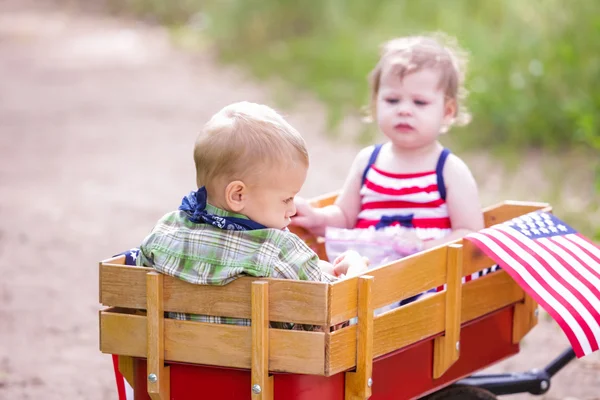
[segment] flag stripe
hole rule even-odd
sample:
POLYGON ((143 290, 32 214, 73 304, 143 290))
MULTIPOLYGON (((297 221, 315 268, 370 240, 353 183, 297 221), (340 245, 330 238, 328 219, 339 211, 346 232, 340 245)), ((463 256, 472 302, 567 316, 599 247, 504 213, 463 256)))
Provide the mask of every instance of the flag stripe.
POLYGON ((565 236, 565 238, 572 242, 582 251, 589 257, 590 266, 595 264, 597 267, 600 263, 600 250, 592 245, 588 241, 584 239, 580 236, 575 234, 565 236))
POLYGON ((577 279, 578 273, 570 268, 566 268, 565 265, 558 261, 562 258, 551 250, 553 244, 539 240, 538 244, 543 251, 548 255, 556 254, 555 263, 546 264, 541 254, 533 254, 541 263, 545 263, 544 267, 547 268, 548 272, 574 295, 576 296, 589 312, 596 322, 595 327, 591 326, 592 330, 597 331, 595 337, 598 339, 600 335, 600 315, 597 310, 600 310, 600 302, 586 285, 579 279, 577 279))
POLYGON ((538 282, 546 287, 549 291, 561 296, 562 300, 558 299, 580 323, 590 343, 591 349, 596 349, 600 340, 600 325, 593 315, 593 307, 584 298, 563 276, 567 272, 560 268, 560 264, 545 250, 535 241, 530 240, 526 236, 507 226, 499 226, 497 230, 491 230, 488 234, 500 239, 499 235, 504 234, 509 241, 508 250, 516 254, 519 259, 523 261, 522 265, 531 272, 535 272, 538 282), (557 273, 555 269, 561 269, 561 274, 557 273))
MULTIPOLYGON (((480 233, 472 233, 468 239, 478 243, 480 248, 489 256, 495 259, 519 284, 523 288, 534 297, 536 301, 542 305, 553 317, 561 327, 567 336, 575 352, 579 357, 590 352, 591 350, 589 343, 585 334, 577 322, 558 300, 553 297, 543 286, 539 284, 529 272, 520 263, 507 253, 490 238, 484 234, 480 233)), ((482 232, 487 233, 485 228, 482 232)))
MULTIPOLYGON (((521 234, 509 228, 501 227, 500 230, 509 234, 514 232, 513 238, 527 251, 528 247, 532 250, 531 254, 540 262, 543 264, 547 271, 564 285, 569 285, 569 290, 589 304, 588 299, 594 304, 594 308, 590 303, 588 309, 592 315, 597 314, 600 309, 600 300, 594 296, 600 296, 600 292, 590 283, 576 278, 582 276, 577 269, 577 262, 559 247, 551 240, 546 238, 531 241, 524 237, 518 238, 521 234), (522 242, 524 238, 526 242, 522 242), (560 260, 564 260, 561 264, 560 260)), ((595 284, 600 285, 600 280, 595 284)), ((599 322, 600 319, 594 318, 599 322)))
MULTIPOLYGON (((590 290, 597 299, 600 305, 600 279, 594 272, 587 268, 583 262, 579 258, 577 252, 573 252, 561 244, 561 240, 558 238, 547 239, 540 239, 540 243, 546 244, 564 263, 565 268, 569 269, 574 276, 578 277, 581 282, 590 290)), ((600 311, 600 306, 596 308, 600 311)))
MULTIPOLYGON (((593 333, 593 341, 590 337, 590 345, 593 351, 599 350, 600 342, 600 301, 597 296, 598 290, 592 287, 588 287, 583 280, 578 279, 579 275, 576 270, 570 270, 570 268, 563 268, 559 271, 551 268, 550 272, 568 288, 580 301, 586 308, 595 322, 588 325, 593 333)), ((563 260, 559 255, 551 251, 550 247, 546 248, 545 243, 539 242, 541 247, 551 254, 555 254, 557 262, 563 260)), ((568 265, 565 261, 561 266, 568 265)))
POLYGON ((582 263, 587 271, 594 277, 600 279, 600 266, 598 263, 594 262, 592 258, 579 247, 573 241, 566 237, 558 237, 553 239, 557 243, 563 247, 567 251, 571 253, 578 260, 582 263), (591 266, 596 265, 596 270, 591 266))

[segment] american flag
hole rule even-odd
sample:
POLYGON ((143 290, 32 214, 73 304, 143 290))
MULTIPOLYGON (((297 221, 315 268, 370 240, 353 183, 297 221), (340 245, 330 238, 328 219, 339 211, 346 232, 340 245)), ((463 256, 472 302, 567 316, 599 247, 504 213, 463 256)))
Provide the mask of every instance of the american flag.
POLYGON ((554 318, 568 338, 578 358, 599 350, 600 340, 600 248, 553 215, 545 212, 534 212, 468 235, 464 238, 472 242, 510 274, 513 279, 554 318))

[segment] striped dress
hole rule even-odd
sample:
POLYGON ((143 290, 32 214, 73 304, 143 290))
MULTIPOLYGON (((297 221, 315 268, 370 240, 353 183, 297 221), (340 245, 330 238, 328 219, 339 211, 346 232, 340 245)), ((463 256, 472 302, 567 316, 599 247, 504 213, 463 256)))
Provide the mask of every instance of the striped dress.
MULTIPOLYGON (((432 240, 442 238, 452 232, 452 227, 446 202, 446 188, 444 183, 443 172, 444 166, 450 151, 444 148, 439 157, 435 170, 409 174, 396 174, 381 170, 374 165, 382 146, 380 143, 375 146, 363 175, 361 191, 361 207, 355 228, 366 228, 375 227, 375 229, 399 225, 414 231, 420 240, 432 240)), ((499 266, 494 266, 462 278, 464 283, 497 270, 499 266)), ((420 294, 404 301, 400 304, 405 304, 418 298, 420 294)), ((440 286, 437 291, 443 290, 440 286)))
POLYGON ((361 197, 361 207, 355 228, 367 228, 371 227, 380 228, 399 225, 413 230, 420 239, 425 240, 439 239, 451 233, 452 229, 446 202, 446 192, 443 175, 443 168, 450 151, 445 148, 440 155, 435 170, 409 174, 396 174, 381 170, 374 165, 382 145, 376 145, 363 175, 363 183, 360 191, 361 197))

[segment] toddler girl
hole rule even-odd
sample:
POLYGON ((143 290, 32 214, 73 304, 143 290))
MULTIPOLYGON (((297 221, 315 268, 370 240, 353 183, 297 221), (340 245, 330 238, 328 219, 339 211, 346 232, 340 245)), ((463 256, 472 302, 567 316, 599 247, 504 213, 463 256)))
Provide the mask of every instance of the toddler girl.
MULTIPOLYGON (((439 137, 454 125, 465 125, 471 120, 462 103, 465 97, 464 82, 465 58, 457 46, 433 37, 416 36, 394 39, 384 44, 379 61, 370 75, 371 95, 371 115, 388 142, 363 149, 357 155, 341 192, 334 205, 323 208, 312 208, 304 199, 296 198, 297 213, 291 224, 306 228, 314 234, 325 237, 329 252, 334 244, 354 243, 354 249, 365 255, 367 249, 357 248, 355 238, 388 252, 378 260, 371 259, 372 266, 460 238, 472 231, 483 229, 484 225, 475 180, 466 164, 438 142, 439 137), (350 229, 358 227, 354 234, 334 228, 350 229)), ((328 256, 335 259, 337 251, 328 256)))

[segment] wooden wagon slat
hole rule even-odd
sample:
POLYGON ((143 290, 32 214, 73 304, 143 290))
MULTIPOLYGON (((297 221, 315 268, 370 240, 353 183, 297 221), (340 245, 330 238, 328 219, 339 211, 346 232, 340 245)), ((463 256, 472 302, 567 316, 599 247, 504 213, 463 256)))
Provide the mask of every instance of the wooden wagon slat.
POLYGON ((538 312, 537 314, 538 305, 536 301, 526 293, 525 294, 523 303, 516 304, 513 316, 513 331, 512 342, 516 344, 520 342, 527 333, 537 324, 538 318, 538 312))
MULTIPOLYGON (((374 277, 373 288, 373 306, 378 308, 442 285, 446 282, 446 274, 447 250, 444 246, 424 253, 404 258, 394 263, 368 271, 368 275, 374 277)), ((357 287, 358 277, 343 280, 332 284, 330 292, 331 316, 330 326, 348 320, 357 315, 357 287)))
POLYGON ((148 384, 147 382, 148 393, 153 400, 166 400, 170 399, 170 374, 169 367, 164 365, 165 347, 164 317, 163 302, 163 275, 156 272, 150 272, 146 274, 147 292, 147 315, 146 319, 147 325, 146 329, 147 335, 146 350, 148 366, 148 384))
MULTIPOLYGON (((389 353, 425 339, 441 334, 444 330, 446 292, 441 292, 432 296, 393 310, 374 318, 374 336, 373 349, 374 357, 378 357, 389 353)), ((462 285, 462 291, 461 324, 471 321, 487 314, 523 300, 524 292, 510 277, 505 271, 499 271, 462 285)), ((326 375, 328 376, 355 367, 356 325, 332 333, 328 335, 326 375)))
POLYGON ((459 358, 461 317, 460 317, 462 298, 462 286, 463 246, 458 244, 452 244, 447 247, 448 254, 447 271, 447 282, 445 312, 445 328, 444 335, 434 339, 434 355, 433 378, 436 379, 442 376, 459 358))
POLYGON ((538 210, 548 212, 552 210, 550 204, 542 202, 507 201, 483 209, 484 221, 485 226, 489 227, 538 210))
POLYGON ((359 306, 356 344, 356 371, 351 371, 346 373, 345 388, 345 400, 362 400, 367 399, 371 396, 373 360, 373 310, 372 297, 373 277, 369 276, 363 276, 359 278, 358 287, 358 302, 359 306))
MULTIPOLYGON (((249 300, 251 295, 251 285, 257 278, 242 277, 224 286, 213 286, 203 285, 200 290, 198 285, 191 284, 169 276, 164 276, 163 294, 164 298, 164 310, 187 313, 242 318, 251 318, 251 305, 249 300)), ((269 279, 269 308, 271 321, 290 322, 304 324, 323 325, 327 323, 327 304, 329 287, 327 283, 269 279)), ((100 302, 107 306, 146 309, 146 273, 154 270, 149 268, 100 263, 100 302)))
MULTIPOLYGON (((251 328, 247 327, 164 319, 165 349, 165 361, 180 362, 251 369, 251 328)), ((325 333, 274 329, 269 329, 269 367, 272 372, 293 372, 307 374, 324 375, 325 355, 325 333)), ((105 353, 146 358, 146 317, 115 309, 108 309, 100 312, 100 350, 105 353)))

